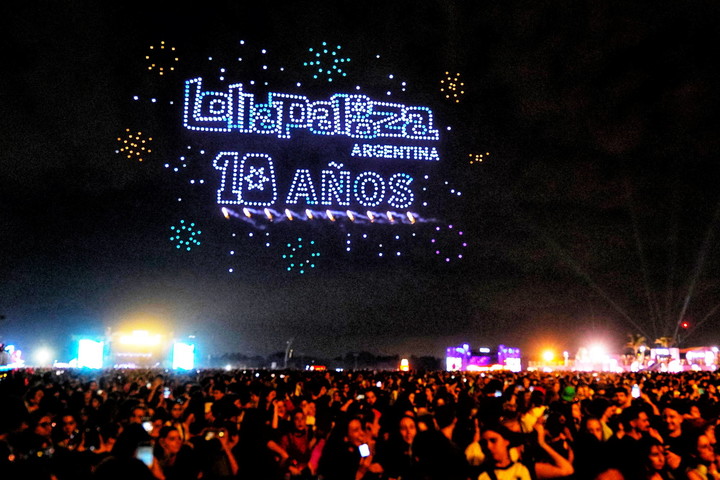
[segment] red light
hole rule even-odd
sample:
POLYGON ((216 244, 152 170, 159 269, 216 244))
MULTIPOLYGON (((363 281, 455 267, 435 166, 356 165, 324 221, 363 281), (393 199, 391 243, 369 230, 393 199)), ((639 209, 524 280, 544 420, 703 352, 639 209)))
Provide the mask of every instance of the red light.
POLYGON ((685 322, 682 322, 681 326, 683 327, 681 328, 687 329, 689 327, 689 323, 687 321, 683 321, 685 322))

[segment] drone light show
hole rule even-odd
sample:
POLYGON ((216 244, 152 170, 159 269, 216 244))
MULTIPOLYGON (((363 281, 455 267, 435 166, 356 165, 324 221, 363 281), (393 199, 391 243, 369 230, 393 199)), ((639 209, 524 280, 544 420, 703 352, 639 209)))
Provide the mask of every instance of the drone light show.
MULTIPOLYGON (((348 63, 381 62, 380 54, 360 60, 345 46, 327 43, 308 47, 291 64, 278 64, 270 51, 240 40, 232 51, 206 57, 187 74, 177 70, 174 80, 165 75, 163 80, 182 96, 160 102, 148 94, 134 95, 132 100, 147 99, 154 110, 167 105, 176 121, 175 150, 163 155, 163 167, 179 183, 175 199, 182 207, 181 215, 201 220, 197 212, 214 206, 218 215, 213 220, 220 228, 204 228, 207 242, 234 253, 224 269, 231 273, 242 270, 242 254, 267 251, 267 258, 285 272, 301 274, 318 270, 315 258, 288 262, 287 244, 298 244, 297 238, 315 237, 314 245, 325 257, 386 259, 439 258, 447 264, 446 250, 456 251, 456 246, 441 245, 435 227, 446 228, 444 197, 460 197, 459 190, 449 187, 442 166, 445 161, 444 138, 452 128, 438 124, 436 112, 426 94, 414 99, 409 83, 379 65, 370 85, 364 84, 360 68, 348 70, 348 63), (267 237, 261 242, 255 241, 262 230, 267 237)), ((194 224, 170 225, 174 249, 188 253, 200 245, 194 224)))
POLYGON ((363 209, 382 207, 395 210, 411 209, 415 206, 416 196, 413 190, 415 163, 439 162, 439 154, 433 143, 439 141, 439 131, 434 127, 432 111, 426 107, 376 101, 364 95, 334 94, 328 99, 313 101, 302 95, 269 92, 263 100, 245 91, 242 83, 232 84, 224 92, 205 90, 202 77, 186 81, 183 124, 186 129, 205 134, 213 133, 234 136, 252 135, 272 137, 277 146, 270 152, 219 151, 213 161, 213 167, 220 172, 220 185, 217 191, 217 204, 250 207, 345 209, 352 206, 363 209), (333 160, 323 167, 288 168, 282 166, 300 162, 288 156, 295 151, 291 141, 302 133, 326 137, 324 143, 338 142, 347 147, 343 164, 333 160), (403 142, 390 144, 391 140, 403 142))

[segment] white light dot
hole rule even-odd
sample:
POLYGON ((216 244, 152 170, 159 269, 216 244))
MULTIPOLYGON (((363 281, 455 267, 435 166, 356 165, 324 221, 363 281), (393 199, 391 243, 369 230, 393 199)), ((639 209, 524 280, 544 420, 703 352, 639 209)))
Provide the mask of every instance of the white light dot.
POLYGON ((234 269, 233 268, 229 268, 229 273, 233 273, 234 271, 234 269))
POLYGON ((450 127, 449 125, 446 129, 448 130, 446 131, 451 131, 452 129, 451 125, 450 127))
POLYGON ((208 60, 211 61, 212 61, 212 57, 208 57, 208 60))
POLYGON ((393 79, 394 77, 393 73, 392 75, 391 73, 388 77, 389 79, 393 79))
POLYGON ((137 101, 138 99, 139 101, 139 97, 138 96, 134 96, 133 99, 137 101))

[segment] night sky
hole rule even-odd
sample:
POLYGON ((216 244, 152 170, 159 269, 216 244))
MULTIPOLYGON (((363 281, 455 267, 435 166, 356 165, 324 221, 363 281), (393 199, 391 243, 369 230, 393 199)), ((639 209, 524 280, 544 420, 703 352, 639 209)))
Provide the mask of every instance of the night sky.
POLYGON ((690 322, 680 333, 683 347, 720 341, 719 157, 720 9, 716 2, 574 2, 389 1, 197 2, 190 8, 161 2, 15 1, 0 5, 0 316, 0 339, 29 350, 42 343, 66 353, 73 338, 149 322, 180 336, 195 334, 204 353, 238 352, 265 355, 282 350, 289 338, 298 353, 328 356, 363 350, 386 354, 441 356, 445 347, 466 341, 475 347, 503 343, 532 351, 545 345, 573 351, 589 339, 603 341, 619 352, 629 333, 642 333, 649 341, 673 334, 680 319, 690 322), (311 163, 317 171, 341 154, 347 156, 352 141, 306 134, 286 143, 270 138, 202 134, 182 128, 183 82, 198 76, 214 81, 213 89, 258 78, 253 93, 292 92, 318 100, 362 86, 364 94, 382 101, 391 89, 393 101, 432 108, 440 135, 440 162, 428 167, 432 224, 351 226, 348 222, 283 222, 257 229, 237 218, 224 219, 214 197, 219 179, 211 158, 224 149, 265 148, 277 155, 311 163), (313 79, 301 62, 325 41, 348 57, 347 78, 313 79), (302 237, 321 253, 316 266, 301 275, 281 258, 287 242, 302 237), (173 248, 171 228, 182 220, 202 226, 201 243, 189 252, 173 248), (128 130, 152 138, 152 150, 141 162, 117 152, 128 130), (465 87, 456 104, 439 91, 448 72, 459 75, 465 87), (342 241, 348 233, 371 238, 347 255, 342 241), (430 243, 435 226, 444 228, 440 257, 430 243), (176 49, 178 61, 157 54, 161 42, 176 49), (145 55, 175 69, 159 75, 145 55), (174 174, 180 155, 188 156, 187 173, 174 174), (461 250, 464 258, 445 263, 443 256, 461 250), (463 232, 464 248, 448 228, 463 232), (483 153, 483 162, 470 164, 470 155, 483 153), (268 232, 271 248, 259 239, 268 232), (189 179, 206 179, 200 188, 189 179))

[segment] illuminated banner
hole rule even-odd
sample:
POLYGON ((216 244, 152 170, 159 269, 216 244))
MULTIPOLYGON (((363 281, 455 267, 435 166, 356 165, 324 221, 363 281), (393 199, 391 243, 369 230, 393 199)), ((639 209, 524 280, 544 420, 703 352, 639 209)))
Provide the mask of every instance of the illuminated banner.
POLYGON ((340 93, 318 100, 312 100, 302 95, 271 92, 261 96, 245 91, 240 83, 227 86, 225 91, 205 90, 202 77, 185 81, 185 93, 183 126, 188 130, 220 137, 222 147, 213 153, 213 167, 220 173, 216 199, 219 205, 284 209, 359 209, 402 210, 404 215, 418 208, 419 201, 416 178, 430 166, 440 160, 436 144, 440 139, 431 108, 374 100, 365 95, 340 93), (322 154, 297 158, 296 141, 306 145, 308 137, 321 146, 315 150, 331 150, 333 157, 322 154), (264 148, 248 142, 250 138, 265 140, 264 148), (345 155, 337 156, 337 144, 345 148, 345 155))

